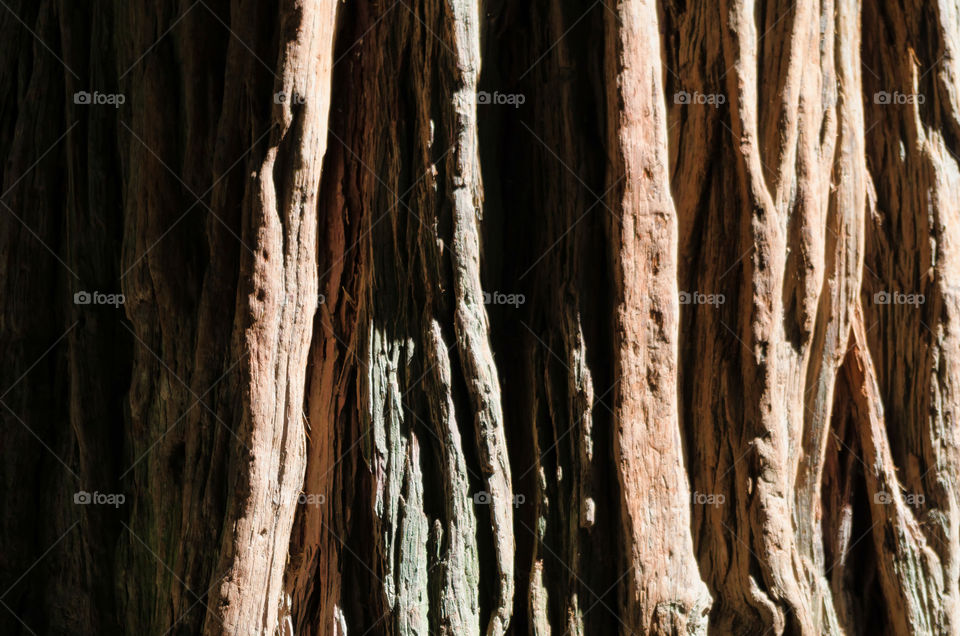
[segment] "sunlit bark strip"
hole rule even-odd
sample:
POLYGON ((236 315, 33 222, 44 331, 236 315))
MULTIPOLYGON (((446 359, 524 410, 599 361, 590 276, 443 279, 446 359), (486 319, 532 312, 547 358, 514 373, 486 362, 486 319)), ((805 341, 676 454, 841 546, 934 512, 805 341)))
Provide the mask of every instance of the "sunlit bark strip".
POLYGON ((317 207, 321 164, 327 137, 333 4, 291 1, 280 8, 279 30, 284 42, 279 54, 276 93, 290 97, 273 102, 274 132, 258 170, 247 190, 244 236, 254 252, 242 255, 240 279, 250 284, 240 288, 238 323, 234 331, 238 350, 246 355, 240 436, 252 448, 252 456, 237 463, 244 471, 236 482, 237 496, 231 499, 231 522, 223 540, 218 571, 227 572, 209 607, 205 633, 250 633, 276 629, 290 534, 304 476, 306 457, 303 409, 307 358, 317 304, 317 207))
POLYGON ((506 632, 512 612, 514 589, 514 552, 512 480, 507 454, 499 380, 489 340, 489 326, 483 300, 484 294, 480 279, 480 221, 482 208, 476 103, 477 83, 480 67, 480 8, 468 0, 446 0, 444 15, 451 22, 452 48, 456 55, 450 106, 452 113, 448 125, 456 146, 447 161, 447 182, 452 205, 453 223, 452 257, 455 327, 461 363, 471 401, 480 464, 491 499, 491 520, 498 577, 496 600, 486 631, 487 636, 500 636, 506 632))
POLYGON ((618 2, 615 14, 606 16, 606 51, 607 131, 610 148, 610 207, 619 220, 610 224, 616 306, 614 368, 618 383, 614 393, 614 457, 621 490, 620 512, 622 523, 623 565, 630 570, 620 591, 625 633, 706 634, 711 598, 699 575, 689 531, 689 491, 678 424, 676 384, 679 301, 676 273, 677 245, 676 215, 669 188, 665 109, 655 2, 645 0, 618 2))

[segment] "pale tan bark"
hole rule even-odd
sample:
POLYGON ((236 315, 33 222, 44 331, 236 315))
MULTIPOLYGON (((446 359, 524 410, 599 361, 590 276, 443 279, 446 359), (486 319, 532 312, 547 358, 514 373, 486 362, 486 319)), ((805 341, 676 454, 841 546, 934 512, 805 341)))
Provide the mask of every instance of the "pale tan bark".
POLYGON ((614 459, 621 490, 620 512, 623 531, 623 565, 629 570, 621 594, 625 632, 655 634, 706 634, 711 597, 700 578, 689 532, 689 491, 678 424, 676 387, 679 308, 676 267, 677 251, 676 214, 670 194, 665 112, 655 1, 619 3, 616 15, 606 16, 607 125, 610 155, 609 186, 612 213, 611 235, 616 313, 614 323, 614 372, 619 381, 614 393, 614 459))

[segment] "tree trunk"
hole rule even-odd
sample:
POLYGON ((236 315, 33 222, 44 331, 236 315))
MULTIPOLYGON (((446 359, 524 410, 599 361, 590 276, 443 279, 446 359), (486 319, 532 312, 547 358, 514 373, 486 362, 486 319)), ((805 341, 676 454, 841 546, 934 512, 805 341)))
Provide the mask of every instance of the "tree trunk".
POLYGON ((0 8, 2 193, 0 197, 0 410, 1 414, 0 633, 9 634, 477 635, 700 634, 960 634, 960 21, 960 2, 681 0, 519 3, 430 0, 383 2, 203 0, 151 4, 12 0, 0 8))

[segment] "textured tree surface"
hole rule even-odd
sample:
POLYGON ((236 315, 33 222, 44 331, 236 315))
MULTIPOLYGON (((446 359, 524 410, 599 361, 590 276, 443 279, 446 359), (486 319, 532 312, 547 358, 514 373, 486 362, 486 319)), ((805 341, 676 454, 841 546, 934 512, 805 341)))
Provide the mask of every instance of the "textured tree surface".
POLYGON ((0 634, 446 635, 766 634, 960 635, 960 0, 614 0, 543 2, 444 0, 161 0, 154 2, 0 1, 0 417, 0 634))

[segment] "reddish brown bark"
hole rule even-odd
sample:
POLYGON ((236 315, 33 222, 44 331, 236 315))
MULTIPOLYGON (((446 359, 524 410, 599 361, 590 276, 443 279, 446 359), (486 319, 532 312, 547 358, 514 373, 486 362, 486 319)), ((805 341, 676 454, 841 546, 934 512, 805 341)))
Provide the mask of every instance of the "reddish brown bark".
POLYGON ((953 634, 958 624, 957 410, 960 406, 958 211, 960 104, 955 3, 754 0, 489 3, 445 0, 388 3, 214 0, 129 4, 44 1, 0 6, 2 191, 0 197, 1 374, 0 630, 4 633, 285 634, 953 634))

